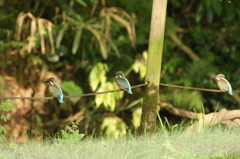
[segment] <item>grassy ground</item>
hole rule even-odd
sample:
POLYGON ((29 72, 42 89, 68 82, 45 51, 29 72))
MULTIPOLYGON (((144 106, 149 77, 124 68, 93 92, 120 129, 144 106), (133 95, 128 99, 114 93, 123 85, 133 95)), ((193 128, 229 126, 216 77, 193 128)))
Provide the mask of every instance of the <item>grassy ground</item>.
POLYGON ((208 158, 240 158, 240 129, 226 129, 214 128, 216 129, 209 130, 199 133, 189 133, 177 132, 169 134, 160 132, 150 135, 134 136, 130 135, 127 137, 115 140, 111 139, 94 139, 90 137, 77 141, 62 140, 52 139, 52 141, 42 143, 30 142, 22 145, 11 143, 6 144, 6 143, 0 145, 0 159, 17 158, 25 158, 46 159, 50 158, 67 159, 71 158, 82 159, 156 159, 162 158, 171 159, 190 159, 199 158, 203 159, 208 158))

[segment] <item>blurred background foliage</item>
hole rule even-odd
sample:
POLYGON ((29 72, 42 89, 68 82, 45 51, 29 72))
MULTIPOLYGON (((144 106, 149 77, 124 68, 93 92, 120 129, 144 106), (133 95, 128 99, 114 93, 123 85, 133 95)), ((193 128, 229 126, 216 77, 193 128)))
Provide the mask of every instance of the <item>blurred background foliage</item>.
MULTIPOLYGON (((47 0, 31 0, 13 1, 0 0, 0 64, 1 76, 5 79, 0 81, 3 88, 9 79, 14 79, 21 88, 33 88, 33 95, 37 92, 39 84, 44 82, 49 71, 63 81, 57 81, 61 86, 65 95, 69 95, 104 91, 117 89, 114 77, 116 71, 122 70, 126 75, 132 85, 143 83, 146 70, 145 66, 147 54, 148 41, 150 26, 152 1, 145 1, 135 0, 129 1, 123 0, 119 1, 109 0, 59 0, 53 1, 47 0)), ((240 28, 240 2, 236 0, 185 0, 181 1, 173 0, 168 1, 166 29, 162 68, 161 82, 165 83, 208 88, 218 88, 209 78, 212 74, 223 73, 232 85, 233 89, 239 89, 240 83, 239 72, 240 28)), ((94 131, 104 133, 110 136, 117 137, 125 135, 127 129, 137 129, 141 112, 142 97, 144 93, 144 88, 133 89, 133 96, 122 92, 86 97, 65 99, 65 103, 60 106, 52 101, 41 103, 45 109, 45 114, 40 114, 35 111, 26 112, 26 118, 35 120, 40 129, 45 129, 49 133, 54 132, 64 125, 80 118, 79 129, 86 134, 94 131)), ((160 92, 162 99, 171 102, 174 106, 199 112, 209 112, 222 107, 233 109, 239 106, 238 95, 234 98, 226 94, 206 92, 185 91, 174 88, 161 87, 160 92)), ((8 88, 1 89, 1 95, 7 94, 8 88)), ((29 131, 37 127, 33 125, 23 131, 29 131)), ((166 116, 166 112, 159 111, 162 117, 166 116)), ((36 131, 30 131, 36 136, 36 131)))

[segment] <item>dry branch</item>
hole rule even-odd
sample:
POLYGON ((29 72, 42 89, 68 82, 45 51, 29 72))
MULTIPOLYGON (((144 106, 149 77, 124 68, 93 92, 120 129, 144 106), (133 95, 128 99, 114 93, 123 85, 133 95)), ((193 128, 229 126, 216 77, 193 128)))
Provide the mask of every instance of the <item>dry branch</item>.
POLYGON ((43 125, 50 126, 58 124, 56 123, 61 123, 68 124, 74 121, 79 120, 81 121, 82 120, 85 118, 84 115, 84 111, 82 110, 78 112, 73 115, 72 115, 65 119, 62 119, 58 120, 60 119, 50 121, 43 125))
POLYGON ((198 113, 193 112, 181 109, 175 107, 169 103, 164 101, 158 101, 158 103, 159 105, 170 113, 177 116, 182 117, 191 118, 189 119, 194 119, 198 120, 198 121, 190 126, 187 130, 190 131, 200 131, 204 129, 205 127, 212 126, 218 124, 225 124, 229 126, 236 126, 240 127, 240 109, 232 110, 228 110, 224 108, 217 112, 213 112, 208 114, 198 113))
POLYGON ((200 114, 201 113, 196 113, 189 111, 184 110, 176 108, 169 103, 163 101, 159 101, 159 105, 161 105, 161 107, 168 111, 168 112, 172 114, 180 117, 184 117, 192 119, 198 119, 198 117, 200 114))
POLYGON ((45 42, 44 37, 46 34, 48 35, 51 49, 51 53, 55 53, 55 49, 53 37, 52 29, 54 26, 54 24, 50 21, 46 19, 35 17, 34 17, 32 13, 29 12, 27 13, 20 12, 18 16, 16 22, 16 27, 15 38, 17 41, 21 40, 21 34, 25 34, 23 32, 23 27, 27 28, 26 30, 28 30, 30 29, 30 35, 28 44, 27 49, 28 53, 31 53, 32 50, 35 46, 37 42, 37 40, 36 40, 38 37, 36 33, 38 31, 40 37, 41 49, 42 54, 45 54, 46 50, 45 42), (32 21, 29 29, 26 21, 25 23, 23 22, 29 19, 32 21), (47 28, 47 33, 46 31, 47 28))

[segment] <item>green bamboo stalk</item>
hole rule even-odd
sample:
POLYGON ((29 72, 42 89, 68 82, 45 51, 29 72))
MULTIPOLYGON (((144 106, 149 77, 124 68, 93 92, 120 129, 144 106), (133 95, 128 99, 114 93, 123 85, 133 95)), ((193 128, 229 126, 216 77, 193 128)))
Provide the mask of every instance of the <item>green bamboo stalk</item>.
POLYGON ((153 0, 151 23, 149 42, 148 53, 147 66, 146 81, 149 81, 149 85, 147 86, 145 90, 145 94, 143 100, 143 105, 141 121, 141 131, 152 131, 155 129, 157 113, 157 101, 159 97, 159 88, 161 69, 162 54, 163 48, 164 35, 165 27, 166 12, 167 4, 167 0, 153 0))

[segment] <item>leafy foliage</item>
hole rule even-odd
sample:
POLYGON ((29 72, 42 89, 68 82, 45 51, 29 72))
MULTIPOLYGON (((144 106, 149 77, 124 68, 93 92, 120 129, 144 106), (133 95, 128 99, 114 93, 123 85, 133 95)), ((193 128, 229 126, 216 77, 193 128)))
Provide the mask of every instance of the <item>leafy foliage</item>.
POLYGON ((140 107, 139 107, 135 109, 132 114, 133 117, 132 122, 133 125, 136 130, 140 127, 141 117, 142 112, 142 108, 140 107))
MULTIPOLYGON (((80 94, 84 93, 83 92, 82 88, 77 85, 76 85, 74 81, 63 81, 61 85, 63 91, 67 93, 69 95, 80 94)), ((80 100, 80 97, 76 97, 68 99, 75 104, 76 104, 76 102, 80 100)))
MULTIPOLYGON (((107 78, 106 74, 108 70, 108 68, 107 64, 102 64, 104 63, 99 62, 92 68, 89 77, 89 82, 91 87, 93 91, 101 92, 106 91, 119 89, 117 86, 117 85, 112 82, 107 81, 107 78)), ((98 107, 102 104, 109 110, 113 112, 116 106, 116 100, 118 100, 122 99, 123 95, 123 92, 118 92, 116 93, 110 93, 106 94, 96 95, 95 100, 96 106, 98 107)))
POLYGON ((101 126, 101 129, 105 132, 106 136, 112 137, 114 138, 118 138, 122 136, 125 136, 126 134, 126 130, 127 126, 126 125, 120 118, 116 117, 106 117, 103 122, 101 126))
MULTIPOLYGON (((95 99, 96 105, 98 108, 101 104, 105 104, 104 105, 108 110, 113 111, 114 111, 114 110, 116 106, 116 100, 118 100, 122 99, 123 95, 123 92, 118 92, 116 93, 111 93, 96 95, 95 99)), ((120 89, 116 86, 117 85, 111 82, 107 82, 103 85, 101 85, 97 91, 100 92, 102 92, 110 90, 113 90, 120 89)))
POLYGON ((196 91, 189 91, 179 90, 177 91, 173 91, 175 92, 170 95, 168 95, 162 96, 162 98, 173 103, 173 105, 179 108, 182 108, 188 110, 192 110, 196 112, 203 112, 203 101, 201 93, 200 93, 196 91))
POLYGON ((142 79, 145 77, 146 73, 146 66, 147 56, 147 52, 143 52, 142 56, 139 56, 135 61, 132 66, 132 67, 134 71, 135 72, 139 74, 141 80, 142 79))
MULTIPOLYGON (((6 114, 4 113, 7 113, 16 109, 14 109, 15 102, 11 100, 7 100, 3 102, 2 102, 0 106, 0 111, 1 113, 0 118, 0 122, 5 121, 3 122, 7 122, 7 118, 8 119, 6 114)), ((0 125, 0 142, 1 142, 5 140, 5 136, 4 136, 6 132, 6 130, 4 126, 0 125)))
POLYGON ((91 87, 93 91, 97 91, 95 90, 97 89, 99 85, 104 85, 106 83, 107 79, 106 74, 108 70, 108 68, 107 64, 104 64, 100 62, 96 64, 91 70, 89 77, 89 82, 91 87))
POLYGON ((86 134, 81 134, 78 129, 79 122, 78 120, 74 122, 73 121, 71 126, 69 126, 67 125, 64 131, 62 128, 61 133, 61 138, 58 140, 62 141, 73 142, 77 142, 81 140, 85 135, 86 134))

